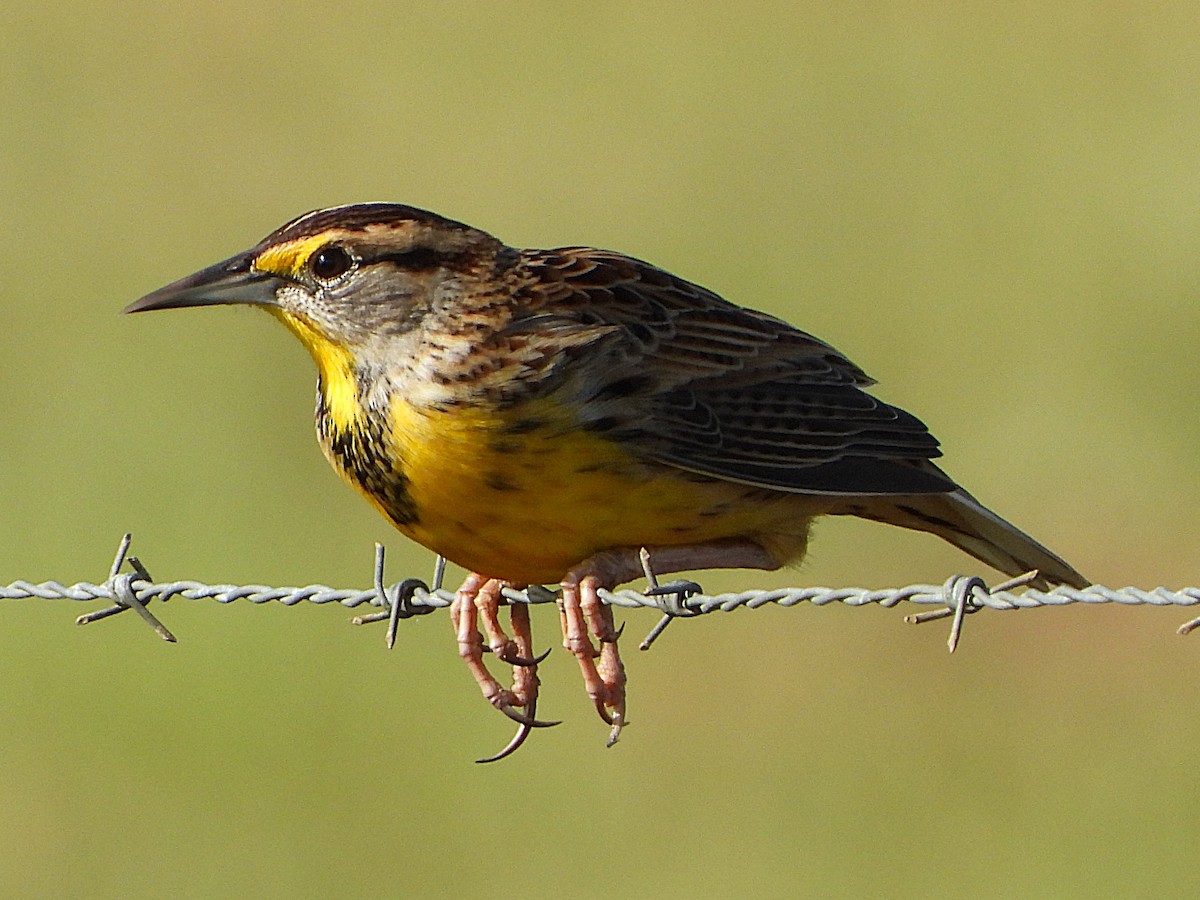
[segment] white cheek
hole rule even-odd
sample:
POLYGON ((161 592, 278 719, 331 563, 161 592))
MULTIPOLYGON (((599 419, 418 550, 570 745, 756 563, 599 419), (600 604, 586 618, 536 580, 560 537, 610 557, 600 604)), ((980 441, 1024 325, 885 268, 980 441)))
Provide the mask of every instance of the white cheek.
POLYGON ((320 318, 321 306, 314 295, 301 285, 290 283, 279 289, 276 294, 277 301, 282 309, 293 314, 299 313, 309 318, 320 318))

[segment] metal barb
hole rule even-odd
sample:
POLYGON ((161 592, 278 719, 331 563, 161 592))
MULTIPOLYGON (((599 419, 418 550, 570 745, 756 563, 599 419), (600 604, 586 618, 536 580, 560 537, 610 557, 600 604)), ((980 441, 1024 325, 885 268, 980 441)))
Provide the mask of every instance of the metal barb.
MULTIPOLYGON (((697 614, 697 611, 687 608, 684 604, 688 598, 703 593, 702 588, 695 581, 677 580, 661 585, 651 565, 651 557, 648 548, 642 547, 639 552, 639 557, 648 585, 642 596, 661 598, 658 605, 665 613, 638 646, 640 651, 647 651, 675 618, 697 614)), ((616 726, 616 730, 610 738, 609 746, 616 742, 621 727, 616 726)))
MULTIPOLYGON (((664 614, 639 645, 639 651, 647 651, 672 621, 674 617, 664 614)), ((657 577, 651 566, 650 551, 645 547, 641 547, 639 553, 639 557, 648 586, 648 590, 652 591, 658 587, 657 577)))
POLYGON ((123 536, 120 542, 111 567, 109 577, 111 579, 116 577, 119 573, 132 542, 132 534, 127 532, 123 536))
MULTIPOLYGON (((953 616, 953 620, 947 642, 949 652, 954 653, 960 640, 965 616, 984 608, 976 603, 976 592, 986 596, 999 592, 1000 588, 990 590, 984 581, 976 576, 956 575, 950 577, 943 586, 941 594, 947 607, 942 609, 903 617, 906 623, 917 624, 953 616)), ((1037 578, 1038 572, 1026 573, 1003 583, 1004 588, 1024 585, 1037 578)))
POLYGON ((973 604, 973 593, 977 588, 987 593, 987 585, 983 580, 975 576, 954 576, 947 580, 944 590, 953 601, 954 617, 947 642, 949 653, 954 652, 960 639, 964 617, 969 612, 975 612, 979 607, 973 604))
POLYGON ((653 644, 666 628, 676 617, 664 614, 639 645, 639 651, 646 651, 650 649, 653 644))
POLYGON ((386 592, 383 579, 385 550, 382 544, 376 543, 376 562, 374 575, 375 587, 384 605, 389 607, 388 626, 385 640, 387 649, 393 649, 395 644, 397 629, 401 608, 400 593, 398 589, 393 596, 389 598, 386 592))
POLYGON ((375 552, 373 574, 373 583, 381 610, 370 614, 355 617, 351 620, 353 625, 361 625, 389 619, 389 624, 392 616, 392 610, 398 607, 385 588, 383 581, 385 554, 385 547, 378 541, 375 545, 375 552))
MULTIPOLYGON (((387 649, 393 649, 396 642, 399 620, 432 612, 436 607, 424 604, 417 604, 413 602, 417 593, 422 592, 427 595, 431 593, 427 585, 418 578, 405 579, 389 591, 384 582, 385 547, 377 542, 373 574, 374 592, 382 611, 352 618, 352 624, 359 625, 388 620, 388 628, 385 641, 387 649)), ((435 577, 439 574, 435 570, 435 577)))
POLYGON ((643 546, 639 551, 639 559, 647 582, 650 589, 654 589, 658 587, 657 575, 653 570, 651 563, 651 556, 648 548, 643 546))
POLYGON ((644 593, 645 597, 658 599, 657 607, 664 610, 664 614, 639 645, 639 650, 648 650, 671 622, 677 618, 690 617, 700 614, 698 610, 689 608, 685 604, 689 598, 703 594, 703 590, 698 583, 687 580, 676 580, 648 588, 644 593))
POLYGON ((1037 580, 1040 575, 1039 570, 1034 569, 1009 579, 989 588, 985 588, 986 593, 991 594, 1006 592, 1018 587, 1024 587, 1037 580))
POLYGON ((947 608, 916 614, 910 614, 905 616, 903 620, 906 624, 921 624, 925 622, 932 621, 953 615, 954 610, 947 608))
POLYGON ((177 639, 146 607, 137 597, 133 587, 135 581, 152 583, 153 579, 137 557, 127 557, 133 573, 119 574, 120 569, 125 562, 132 540, 132 533, 126 533, 121 539, 105 586, 116 601, 116 605, 76 618, 76 625, 88 624, 133 609, 164 641, 175 643, 177 639))

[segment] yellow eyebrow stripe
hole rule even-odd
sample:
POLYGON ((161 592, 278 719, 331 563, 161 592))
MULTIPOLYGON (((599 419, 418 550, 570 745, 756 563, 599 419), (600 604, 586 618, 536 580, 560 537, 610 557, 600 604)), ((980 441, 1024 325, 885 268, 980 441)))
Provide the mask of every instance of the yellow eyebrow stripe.
POLYGON ((307 263, 312 254, 329 241, 329 235, 321 233, 271 246, 264 250, 253 262, 253 267, 257 270, 293 279, 297 278, 307 263))

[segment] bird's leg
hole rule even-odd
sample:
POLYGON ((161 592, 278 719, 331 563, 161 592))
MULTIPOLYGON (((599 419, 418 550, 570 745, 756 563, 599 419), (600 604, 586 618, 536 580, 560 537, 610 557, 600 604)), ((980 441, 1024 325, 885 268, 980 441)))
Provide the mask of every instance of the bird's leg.
MULTIPOLYGON (((536 722, 537 695, 540 682, 537 675, 535 665, 513 665, 513 695, 524 700, 525 714, 530 722, 520 722, 515 735, 503 749, 492 756, 476 760, 477 764, 500 761, 513 753, 524 743, 532 729, 532 722, 536 722)), ((517 654, 525 658, 533 658, 529 610, 526 604, 517 603, 510 606, 510 620, 517 654)))
POLYGON ((615 743, 625 723, 626 708, 625 695, 626 678, 617 643, 619 633, 615 630, 612 608, 600 600, 598 591, 603 585, 601 576, 594 569, 607 572, 606 568, 592 564, 593 558, 570 571, 563 580, 559 606, 565 646, 576 656, 581 667, 587 692, 601 718, 612 727, 608 745, 615 743), (591 635, 600 642, 599 651, 592 642, 591 635))
POLYGON ((451 606, 451 612, 460 654, 488 702, 518 723, 531 727, 541 727, 556 723, 539 722, 533 715, 537 686, 536 665, 541 660, 532 656, 527 609, 514 607, 512 618, 517 641, 508 638, 498 620, 498 611, 504 582, 473 573, 461 585, 451 606), (480 619, 488 637, 488 646, 502 659, 514 664, 514 684, 511 690, 502 687, 483 662, 484 642, 478 626, 480 619))
POLYGON ((534 717, 540 680, 537 675, 537 663, 546 656, 533 657, 529 607, 523 603, 510 605, 510 621, 513 633, 517 659, 530 661, 513 663, 513 685, 512 690, 515 696, 521 700, 530 718, 534 717))
MULTIPOLYGON (((565 647, 579 660, 587 692, 602 719, 613 727, 607 744, 614 744, 626 722, 626 677, 617 646, 619 632, 615 630, 611 607, 600 600, 598 591, 635 579, 644 572, 639 551, 627 548, 598 553, 572 568, 562 580, 559 607, 565 647), (600 642, 600 650, 592 642, 592 637, 600 642)), ((778 568, 778 562, 758 544, 747 540, 727 540, 708 543, 655 549, 652 554, 655 571, 662 574, 697 568, 778 568)))

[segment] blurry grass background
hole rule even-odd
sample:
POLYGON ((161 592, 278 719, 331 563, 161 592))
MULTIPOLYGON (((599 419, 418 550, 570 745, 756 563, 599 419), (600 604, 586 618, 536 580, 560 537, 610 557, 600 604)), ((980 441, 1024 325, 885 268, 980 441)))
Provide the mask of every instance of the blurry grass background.
MULTIPOLYGON (((522 245, 596 244, 640 256, 826 338, 882 381, 880 395, 919 414, 942 440, 951 474, 1103 584, 1196 584, 1199 426, 1195 408, 1200 61, 1195 5, 737 3, 477 4, 67 3, 9 8, 0 27, 0 225, 3 229, 0 580, 101 580, 122 531, 158 579, 368 585, 373 540, 388 542, 392 579, 429 572, 430 555, 402 541, 328 470, 311 435, 312 367, 300 346, 264 315, 227 310, 119 318, 125 302, 246 246, 302 210, 382 198, 428 207, 522 245)), ((566 721, 497 767, 470 763, 508 740, 510 723, 486 708, 457 657, 444 614, 405 623, 397 652, 383 651, 383 629, 352 629, 343 610, 175 602, 159 611, 182 641, 168 647, 131 615, 77 630, 75 603, 5 603, 0 648, 0 894, 8 896, 395 896, 448 895, 693 896, 1186 895, 1195 887, 1200 798, 1195 771, 1200 643, 1173 635, 1186 611, 1100 608, 974 616, 956 657, 946 656, 944 626, 903 627, 900 610, 768 609, 677 624, 648 655, 633 650, 653 614, 628 614, 631 728, 611 751, 561 650, 544 666, 542 714, 566 721)), ((840 519, 823 523, 801 571, 707 575, 712 590, 794 583, 898 585, 980 568, 933 538, 840 519)), ((542 608, 533 620, 539 644, 557 643, 555 614, 542 608)))

